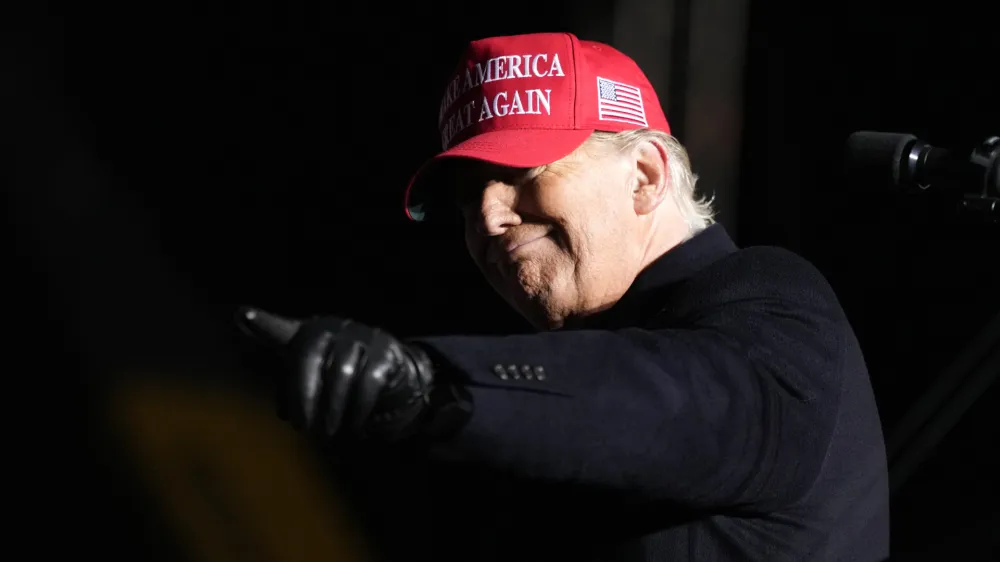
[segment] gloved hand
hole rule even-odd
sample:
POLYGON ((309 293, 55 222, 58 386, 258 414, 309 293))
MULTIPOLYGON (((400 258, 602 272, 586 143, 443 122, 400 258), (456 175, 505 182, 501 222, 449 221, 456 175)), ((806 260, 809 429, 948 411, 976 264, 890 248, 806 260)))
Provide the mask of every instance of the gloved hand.
POLYGON ((243 330, 258 340, 273 346, 285 355, 290 369, 278 379, 278 407, 280 415, 298 429, 329 438, 347 434, 353 437, 395 441, 418 434, 432 424, 432 394, 435 387, 435 370, 426 353, 419 347, 402 342, 385 332, 347 319, 329 316, 306 320, 287 319, 255 308, 243 307, 238 313, 237 322, 243 330))

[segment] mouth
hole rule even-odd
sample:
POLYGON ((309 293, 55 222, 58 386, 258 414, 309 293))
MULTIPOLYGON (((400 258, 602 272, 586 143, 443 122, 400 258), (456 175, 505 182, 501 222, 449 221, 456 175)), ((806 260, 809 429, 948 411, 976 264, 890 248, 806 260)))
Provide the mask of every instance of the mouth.
POLYGON ((490 244, 487 248, 487 262, 498 265, 507 262, 512 262, 523 250, 532 246, 538 242, 547 238, 551 238, 552 232, 548 232, 523 240, 509 242, 503 246, 495 244, 490 244))
POLYGON ((545 233, 530 239, 524 241, 514 242, 508 243, 504 250, 510 255, 513 254, 517 249, 523 248, 541 240, 548 237, 551 233, 545 233))

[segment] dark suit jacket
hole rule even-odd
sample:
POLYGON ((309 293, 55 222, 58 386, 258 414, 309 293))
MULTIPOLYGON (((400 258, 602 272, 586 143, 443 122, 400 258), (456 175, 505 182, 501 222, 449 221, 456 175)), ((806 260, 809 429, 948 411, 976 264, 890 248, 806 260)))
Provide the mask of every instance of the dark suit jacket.
POLYGON ((362 493, 373 528, 392 529, 376 533, 374 541, 389 560, 523 561, 800 560, 884 560, 888 555, 888 490, 883 435, 866 367, 853 331, 827 282, 808 262, 787 251, 767 246, 738 250, 720 225, 715 225, 667 253, 642 273, 618 305, 581 325, 554 332, 504 337, 430 337, 419 340, 465 378, 475 404, 474 416, 458 435, 418 460, 385 459, 362 462, 364 478, 379 485, 362 493))

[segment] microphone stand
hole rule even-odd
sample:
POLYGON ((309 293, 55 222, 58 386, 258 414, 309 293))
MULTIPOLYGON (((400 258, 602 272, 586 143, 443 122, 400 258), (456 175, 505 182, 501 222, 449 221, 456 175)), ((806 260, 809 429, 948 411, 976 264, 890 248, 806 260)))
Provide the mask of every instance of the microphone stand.
POLYGON ((965 348, 913 405, 888 436, 887 443, 890 489, 891 495, 895 496, 922 462, 928 458, 950 430, 956 426, 962 416, 1000 375, 1000 314, 997 314, 965 348))
MULTIPOLYGON (((957 425, 960 418, 1000 376, 1000 314, 996 314, 912 406, 887 437, 890 489, 892 497, 897 494, 922 462, 927 459, 949 431, 957 425)), ((915 182, 919 189, 926 190, 939 181, 960 188, 963 194, 958 205, 960 214, 976 222, 1000 224, 1000 136, 992 136, 976 147, 967 160, 952 162, 958 165, 936 167, 942 174, 932 178, 924 176, 925 182, 915 182)), ((919 141, 902 164, 904 174, 914 177, 919 169, 935 168, 931 150, 923 150, 919 141)))

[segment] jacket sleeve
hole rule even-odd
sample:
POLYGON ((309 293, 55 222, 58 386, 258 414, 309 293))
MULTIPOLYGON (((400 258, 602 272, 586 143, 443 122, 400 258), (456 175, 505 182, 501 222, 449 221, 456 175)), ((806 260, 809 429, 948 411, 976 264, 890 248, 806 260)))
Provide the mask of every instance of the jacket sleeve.
POLYGON ((832 433, 838 405, 842 348, 850 328, 819 305, 761 298, 739 302, 712 316, 716 319, 690 329, 573 331, 499 337, 454 336, 418 340, 466 377, 475 412, 463 430, 436 452, 443 457, 469 461, 521 477, 592 487, 629 501, 669 501, 696 508, 770 509, 805 496, 816 479, 832 433))

